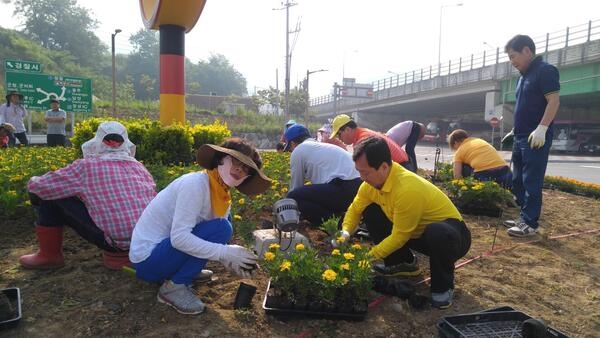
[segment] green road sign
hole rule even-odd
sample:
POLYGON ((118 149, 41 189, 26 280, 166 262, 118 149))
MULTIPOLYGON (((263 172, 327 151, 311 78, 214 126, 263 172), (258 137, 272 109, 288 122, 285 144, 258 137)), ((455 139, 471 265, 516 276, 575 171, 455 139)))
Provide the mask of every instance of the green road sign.
POLYGON ((5 71, 32 72, 41 73, 41 63, 37 62, 18 60, 11 60, 7 59, 5 62, 5 71))
POLYGON ((81 112, 88 113, 92 111, 92 86, 91 79, 87 79, 67 76, 58 76, 42 74, 14 72, 6 72, 6 87, 8 91, 13 90, 18 91, 24 95, 24 105, 30 110, 45 110, 50 109, 50 100, 54 98, 58 100, 61 104, 61 108, 68 112, 81 112))

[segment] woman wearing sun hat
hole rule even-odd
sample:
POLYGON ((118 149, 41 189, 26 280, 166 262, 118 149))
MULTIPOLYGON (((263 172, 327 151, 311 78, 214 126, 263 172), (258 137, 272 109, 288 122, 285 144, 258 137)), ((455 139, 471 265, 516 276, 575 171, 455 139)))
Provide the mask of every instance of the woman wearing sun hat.
POLYGON ((25 145, 29 144, 24 123, 24 119, 28 116, 28 112, 22 104, 24 98, 23 94, 16 91, 10 91, 6 96, 6 102, 0 106, 0 123, 9 123, 16 129, 13 133, 9 135, 9 146, 14 146, 16 143, 17 138, 21 144, 25 145))
POLYGON ((261 171, 262 161, 255 148, 240 138, 231 138, 226 140, 219 146, 207 144, 200 147, 197 152, 197 163, 207 170, 186 174, 174 180, 153 199, 142 214, 133 231, 130 258, 135 266, 137 277, 145 281, 162 283, 157 296, 158 301, 170 305, 181 314, 197 314, 203 312, 205 306, 190 287, 193 280, 211 273, 207 270, 203 270, 208 260, 218 261, 235 274, 244 277, 250 277, 252 270, 256 265, 257 256, 244 247, 228 244, 232 236, 232 226, 230 220, 231 188, 235 188, 245 195, 255 195, 266 191, 270 186, 270 179, 261 171))

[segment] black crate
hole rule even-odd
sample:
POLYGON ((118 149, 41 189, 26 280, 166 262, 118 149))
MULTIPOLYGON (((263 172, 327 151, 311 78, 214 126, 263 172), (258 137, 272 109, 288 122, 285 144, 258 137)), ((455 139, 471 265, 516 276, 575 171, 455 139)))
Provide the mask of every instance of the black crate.
MULTIPOLYGON (((518 311, 513 311, 509 306, 482 312, 442 317, 440 321, 437 325, 439 337, 446 338, 491 337, 521 337, 522 323, 532 317, 518 311)), ((546 333, 547 337, 568 338, 566 335, 548 326, 546 333)))
POLYGON ((21 303, 20 292, 19 288, 14 287, 0 290, 0 292, 6 296, 10 302, 13 308, 17 310, 15 315, 13 317, 6 320, 0 321, 0 330, 12 328, 17 326, 20 321, 22 316, 21 309, 21 303))

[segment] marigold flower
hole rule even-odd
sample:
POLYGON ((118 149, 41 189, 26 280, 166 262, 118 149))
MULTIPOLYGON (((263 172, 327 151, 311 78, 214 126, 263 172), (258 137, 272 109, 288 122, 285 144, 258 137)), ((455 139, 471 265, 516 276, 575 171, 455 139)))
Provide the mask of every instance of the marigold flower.
POLYGON ((346 270, 350 270, 350 266, 349 263, 343 263, 345 264, 341 264, 340 267, 341 269, 346 270))
POLYGON ((275 254, 273 252, 267 251, 264 255, 264 259, 267 261, 271 261, 275 258, 275 254))
POLYGON ((339 249, 334 249, 331 253, 331 255, 339 255, 341 254, 339 249))
POLYGON ((305 249, 305 248, 304 244, 300 243, 298 243, 297 245, 296 243, 295 250, 297 251, 301 251, 305 249))
POLYGON ((324 280, 331 281, 335 281, 335 280, 337 277, 337 273, 334 271, 330 269, 328 269, 323 272, 322 277, 324 280))
POLYGON ((269 245, 269 250, 271 251, 275 251, 280 249, 280 245, 276 243, 273 243, 269 245))
POLYGON ((360 250, 362 248, 360 244, 356 243, 352 245, 352 249, 360 250))
POLYGON ((351 253, 344 253, 343 255, 346 260, 353 260, 355 257, 355 255, 351 253))
POLYGON ((241 216, 237 214, 235 214, 233 218, 235 219, 233 220, 242 220, 242 216, 241 216))
POLYGON ((280 271, 289 271, 291 267, 291 262, 287 260, 285 260, 281 263, 280 267, 280 271))
POLYGON ((238 201, 238 204, 243 205, 245 204, 245 200, 244 198, 240 198, 238 201))
POLYGON ((339 243, 344 243, 346 240, 347 239, 343 236, 339 236, 336 238, 336 242, 339 243))
POLYGON ((365 269, 370 267, 370 262, 367 260, 361 260, 360 262, 359 260, 358 266, 361 268, 365 269))

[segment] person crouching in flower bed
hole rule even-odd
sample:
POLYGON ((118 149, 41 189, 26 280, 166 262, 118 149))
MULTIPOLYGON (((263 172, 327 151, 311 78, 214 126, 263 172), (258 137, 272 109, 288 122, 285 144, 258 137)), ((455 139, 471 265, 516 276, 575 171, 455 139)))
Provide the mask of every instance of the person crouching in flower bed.
POLYGON ((468 133, 461 129, 457 129, 448 136, 448 146, 455 151, 454 155, 453 176, 457 179, 473 175, 473 178, 482 181, 494 181, 503 187, 509 189, 512 185, 512 173, 508 165, 492 145, 481 139, 476 137, 470 137, 468 133))
POLYGON ((110 269, 119 270, 126 265, 131 265, 128 259, 128 252, 133 227, 146 206, 156 194, 154 181, 151 175, 143 165, 134 158, 135 145, 129 141, 125 127, 117 122, 112 121, 99 124, 95 137, 82 145, 84 158, 77 160, 65 167, 30 179, 28 185, 31 201, 38 212, 38 220, 35 228, 40 248, 37 253, 20 257, 20 263, 24 268, 39 269, 55 268, 65 265, 62 249, 63 235, 63 226, 70 226, 83 238, 103 250, 103 265, 110 269))
POLYGON ((353 160, 363 182, 354 200, 348 209, 343 220, 341 238, 332 240, 334 247, 347 240, 356 229, 361 218, 366 225, 374 244, 369 253, 376 260, 382 259, 384 264, 378 263, 373 265, 373 269, 376 273, 385 277, 402 276, 414 276, 420 273, 416 258, 410 249, 415 250, 429 256, 431 275, 431 305, 438 308, 446 308, 451 305, 454 291, 454 263, 468 252, 471 244, 471 235, 459 212, 446 195, 433 184, 392 161, 390 151, 384 139, 376 136, 372 136, 361 140, 354 149, 353 160))
POLYGON ((233 232, 230 220, 230 210, 231 200, 230 189, 234 187, 242 193, 250 196, 262 193, 270 187, 271 181, 261 170, 262 160, 254 147, 239 138, 226 139, 220 146, 205 144, 197 150, 197 162, 205 171, 189 173, 174 180, 153 199, 142 214, 133 231, 130 258, 135 267, 137 277, 145 281, 162 283, 157 296, 158 301, 166 304, 183 314, 198 314, 204 311, 205 306, 190 287, 194 279, 209 279, 213 271, 203 270, 208 260, 220 261, 228 270, 242 277, 250 277, 257 262, 257 256, 242 246, 228 244, 232 237, 233 232))

